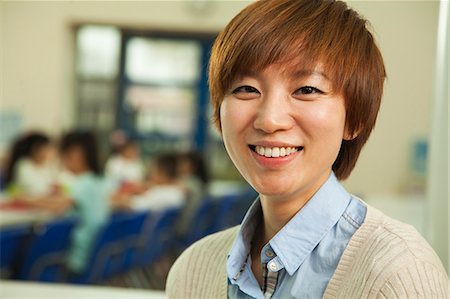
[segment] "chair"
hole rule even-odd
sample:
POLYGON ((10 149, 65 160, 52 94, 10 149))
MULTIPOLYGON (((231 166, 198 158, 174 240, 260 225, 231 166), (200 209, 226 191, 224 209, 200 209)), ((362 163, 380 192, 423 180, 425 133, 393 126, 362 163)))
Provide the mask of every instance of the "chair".
POLYGON ((176 222, 180 213, 180 208, 172 208, 164 211, 151 213, 144 225, 139 239, 131 246, 130 246, 126 255, 125 268, 130 269, 140 267, 144 267, 149 265, 164 254, 169 248, 175 237, 175 228, 176 222))
POLYGON ((27 245, 28 251, 23 260, 18 274, 16 278, 20 280, 28 280, 52 282, 63 281, 65 270, 65 259, 70 243, 71 232, 75 225, 77 220, 73 217, 66 217, 66 218, 55 220, 48 223, 40 224, 33 227, 33 236, 27 245))
POLYGON ((83 273, 71 278, 71 283, 84 284, 88 284, 98 283, 121 273, 124 271, 124 255, 129 243, 133 243, 138 236, 142 229, 143 224, 148 216, 148 212, 142 212, 138 213, 132 212, 127 213, 117 213, 111 216, 110 220, 99 232, 90 254, 87 264, 88 266, 83 273))
POLYGON ((214 233, 216 230, 215 223, 220 202, 214 199, 209 198, 205 198, 199 205, 190 222, 188 231, 185 237, 180 241, 183 248, 184 248, 207 235, 214 233))
POLYGON ((240 224, 242 221, 247 211, 253 202, 257 195, 257 194, 252 188, 246 191, 241 193, 225 195, 221 199, 217 200, 220 202, 217 210, 216 219, 213 225, 214 227, 213 231, 220 231, 240 224))
POLYGON ((22 252, 25 247, 24 245, 29 237, 31 236, 31 230, 28 225, 21 225, 19 226, 8 227, 0 229, 0 268, 1 278, 11 278, 17 271, 18 262, 22 252))
POLYGON ((245 215, 250 207, 258 196, 258 194, 254 189, 250 188, 249 189, 242 193, 239 197, 235 211, 236 211, 234 220, 233 221, 234 225, 237 225, 241 223, 245 215))

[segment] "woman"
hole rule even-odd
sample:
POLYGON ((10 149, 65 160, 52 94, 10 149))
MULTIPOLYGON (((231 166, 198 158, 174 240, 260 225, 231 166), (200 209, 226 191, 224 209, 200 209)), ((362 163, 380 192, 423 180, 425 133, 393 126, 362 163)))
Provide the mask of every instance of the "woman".
POLYGON ((374 126, 380 104, 385 76, 383 60, 365 21, 343 2, 300 0, 272 0, 253 3, 236 16, 218 37, 212 50, 209 74, 211 97, 216 123, 223 137, 227 151, 242 175, 260 194, 240 226, 205 238, 186 251, 174 265, 168 279, 167 290, 169 298, 312 298, 446 298, 448 290, 447 275, 437 256, 423 238, 411 227, 393 220, 346 192, 339 182, 349 176, 374 126))

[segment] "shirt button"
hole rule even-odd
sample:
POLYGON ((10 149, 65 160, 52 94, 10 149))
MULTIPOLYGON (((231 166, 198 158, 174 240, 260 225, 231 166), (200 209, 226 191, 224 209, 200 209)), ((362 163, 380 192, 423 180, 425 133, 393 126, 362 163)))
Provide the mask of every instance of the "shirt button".
POLYGON ((271 272, 276 272, 277 268, 277 266, 275 262, 269 262, 268 267, 269 265, 269 270, 273 271, 271 272))
POLYGON ((266 252, 266 256, 270 258, 274 256, 274 254, 272 250, 267 250, 266 252))

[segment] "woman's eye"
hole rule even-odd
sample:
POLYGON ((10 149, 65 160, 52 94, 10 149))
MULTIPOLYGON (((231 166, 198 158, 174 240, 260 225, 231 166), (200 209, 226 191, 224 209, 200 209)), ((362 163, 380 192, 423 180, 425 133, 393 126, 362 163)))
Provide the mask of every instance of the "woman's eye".
POLYGON ((247 86, 241 86, 237 88, 232 91, 233 94, 244 93, 259 93, 259 92, 256 88, 249 86, 245 85, 247 86))
POLYGON ((320 93, 320 94, 324 93, 320 90, 314 87, 310 86, 305 86, 300 88, 294 93, 298 94, 303 95, 315 94, 320 93))

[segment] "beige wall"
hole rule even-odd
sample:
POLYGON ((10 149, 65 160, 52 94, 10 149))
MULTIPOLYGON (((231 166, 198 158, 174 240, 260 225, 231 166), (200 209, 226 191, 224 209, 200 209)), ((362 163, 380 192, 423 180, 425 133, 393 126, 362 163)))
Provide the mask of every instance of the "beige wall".
POLYGON ((363 152, 355 170, 346 185, 355 192, 362 193, 378 193, 383 194, 400 192, 408 178, 409 166, 409 158, 411 143, 417 138, 429 136, 433 97, 436 40, 438 20, 439 2, 433 1, 388 1, 384 2, 372 1, 357 1, 350 4, 370 20, 385 60, 388 75, 381 109, 375 130, 363 152))
MULTIPOLYGON (((186 2, 157 1, 139 2, 87 2, 71 1, 67 2, 0 2, 0 45, 3 64, 1 70, 3 91, 0 98, 2 108, 19 109, 23 115, 25 127, 39 127, 55 133, 73 123, 73 40, 71 24, 83 21, 153 28, 210 31, 219 30, 247 3, 242 1, 212 2, 206 14, 196 14, 186 2)), ((375 131, 364 151, 352 177, 345 183, 351 191, 362 194, 378 194, 398 193, 408 176, 408 157, 411 141, 418 137, 425 137, 429 134, 437 21, 438 11, 438 2, 417 2, 363 1, 350 4, 371 21, 385 58, 389 78, 386 85, 385 95, 375 131)))

